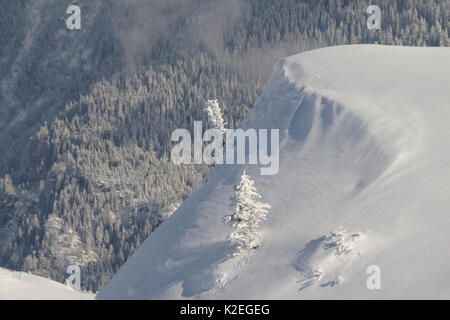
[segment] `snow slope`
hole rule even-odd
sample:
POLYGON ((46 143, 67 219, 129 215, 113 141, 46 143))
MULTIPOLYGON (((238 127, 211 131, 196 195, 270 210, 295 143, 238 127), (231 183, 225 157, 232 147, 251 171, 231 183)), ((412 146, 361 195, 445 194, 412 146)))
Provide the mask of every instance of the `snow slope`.
POLYGON ((0 300, 89 300, 94 299, 95 295, 93 294, 83 293, 72 289, 60 283, 44 278, 26 273, 12 271, 0 268, 0 300))
POLYGON ((359 45, 335 47, 311 51, 287 58, 275 66, 272 78, 257 104, 241 126, 245 128, 280 128, 280 171, 274 176, 259 176, 259 166, 218 166, 207 179, 164 224, 149 237, 99 294, 97 298, 178 299, 277 299, 354 298, 367 299, 390 298, 450 298, 450 144, 450 48, 423 48, 359 45), (264 245, 247 256, 232 256, 236 249, 225 240, 233 228, 222 223, 222 217, 232 212, 230 199, 234 184, 238 183, 243 169, 252 176, 264 202, 272 205, 266 222, 262 223, 264 245), (381 290, 368 290, 366 269, 372 265, 380 266, 381 273, 381 290), (341 225, 348 231, 339 230, 341 225))

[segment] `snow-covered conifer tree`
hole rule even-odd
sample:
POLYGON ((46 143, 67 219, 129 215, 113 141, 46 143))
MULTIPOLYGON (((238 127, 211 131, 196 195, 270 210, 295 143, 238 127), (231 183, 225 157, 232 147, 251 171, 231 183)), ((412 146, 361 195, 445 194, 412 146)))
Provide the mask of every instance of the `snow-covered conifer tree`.
POLYGON ((254 185, 254 182, 249 175, 246 175, 244 170, 239 184, 235 186, 235 191, 233 197, 233 201, 235 205, 234 212, 225 222, 231 223, 235 229, 229 236, 229 240, 234 243, 237 243, 240 253, 244 253, 251 249, 256 249, 262 244, 262 236, 259 230, 259 225, 262 220, 266 220, 266 215, 270 206, 269 204, 258 201, 262 196, 258 193, 254 185))
POLYGON ((204 110, 207 114, 208 118, 208 120, 213 128, 215 128, 219 130, 223 133, 225 132, 225 127, 226 123, 224 121, 223 117, 222 112, 219 106, 218 100, 208 100, 204 109, 204 110))

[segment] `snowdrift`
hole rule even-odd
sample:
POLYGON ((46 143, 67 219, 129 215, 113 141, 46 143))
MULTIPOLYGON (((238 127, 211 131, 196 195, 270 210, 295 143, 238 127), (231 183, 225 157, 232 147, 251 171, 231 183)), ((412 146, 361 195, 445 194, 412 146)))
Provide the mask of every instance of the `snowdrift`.
POLYGON ((102 299, 248 299, 360 298, 367 299, 390 298, 450 298, 450 194, 450 124, 450 48, 423 48, 358 45, 327 48, 308 52, 284 59, 275 66, 272 78, 256 105, 240 127, 260 129, 280 129, 280 171, 274 176, 259 176, 259 166, 219 165, 174 214, 150 236, 96 297, 102 299), (233 256, 237 249, 226 240, 233 228, 222 223, 222 218, 232 212, 230 199, 244 169, 254 180, 263 201, 272 206, 262 227, 263 245, 245 256, 233 256), (367 284, 373 265, 380 268, 380 289, 369 290, 367 284))
POLYGON ((61 283, 27 273, 12 271, 0 268, 0 300, 93 300, 96 295, 88 293, 83 293, 70 288, 61 283))

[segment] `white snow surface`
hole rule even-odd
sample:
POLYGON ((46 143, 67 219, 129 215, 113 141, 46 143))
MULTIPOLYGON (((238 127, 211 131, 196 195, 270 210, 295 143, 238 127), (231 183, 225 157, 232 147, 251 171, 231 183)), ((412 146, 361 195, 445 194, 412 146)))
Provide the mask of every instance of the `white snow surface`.
POLYGON ((90 300, 94 299, 95 295, 90 293, 85 293, 77 291, 61 283, 45 278, 23 272, 11 271, 6 269, 0 268, 0 300, 90 300))
POLYGON ((204 182, 163 225, 153 232, 99 294, 98 299, 311 299, 450 298, 450 48, 422 48, 367 45, 333 47, 311 51, 286 58, 275 66, 272 78, 256 105, 241 126, 245 128, 280 128, 280 171, 274 176, 260 176, 258 166, 225 165, 217 166, 204 182), (263 201, 272 206, 262 227, 263 245, 245 256, 232 256, 237 250, 225 240, 233 228, 221 222, 224 216, 232 213, 231 200, 233 189, 244 169, 254 180, 263 201), (380 266, 381 289, 367 289, 367 268, 372 265, 380 266))

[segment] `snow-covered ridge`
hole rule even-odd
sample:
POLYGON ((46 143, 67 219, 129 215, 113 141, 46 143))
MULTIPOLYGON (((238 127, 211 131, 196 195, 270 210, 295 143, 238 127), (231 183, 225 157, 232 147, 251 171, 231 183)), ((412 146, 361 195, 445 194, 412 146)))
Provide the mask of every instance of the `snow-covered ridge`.
POLYGON ((64 300, 89 300, 94 299, 95 295, 88 293, 83 293, 70 288, 63 284, 45 278, 22 272, 12 271, 0 268, 0 300, 64 300))
MULTIPOLYGON (((321 104, 325 105, 319 117, 314 117, 311 122, 320 118, 323 122, 324 127, 336 123, 336 112, 331 112, 331 104, 339 104, 337 110, 347 112, 350 117, 360 122, 359 126, 368 132, 386 152, 395 153, 397 161, 406 156, 412 156, 419 146, 422 136, 422 127, 421 118, 417 110, 411 108, 410 104, 391 97, 391 93, 395 95, 407 93, 400 92, 413 84, 409 79, 417 78, 418 72, 409 70, 403 71, 396 68, 396 64, 388 60, 402 60, 404 50, 412 49, 413 51, 418 48, 402 48, 382 46, 352 46, 359 49, 352 55, 347 54, 348 47, 343 46, 332 48, 332 59, 337 58, 339 65, 328 66, 323 64, 321 59, 325 59, 330 52, 330 48, 310 52, 284 60, 280 65, 287 79, 298 88, 303 88, 305 94, 323 98, 321 104), (387 57, 378 61, 371 61, 376 54, 387 57), (353 68, 342 68, 348 64, 353 68)), ((417 64, 405 57, 407 63, 412 70, 417 64)), ((417 84, 417 90, 421 90, 422 80, 417 84)), ((442 61, 442 67, 445 67, 445 61, 442 61)), ((437 63, 431 61, 435 68, 437 63)), ((352 135, 358 138, 354 131, 352 135)), ((436 48, 441 51, 445 48, 436 48)))
POLYGON ((287 58, 275 66, 272 78, 255 107, 242 124, 244 128, 267 128, 280 129, 280 171, 275 176, 259 176, 258 169, 252 166, 218 166, 207 179, 164 224, 150 236, 99 294, 98 298, 202 298, 207 299, 250 298, 441 298, 450 297, 450 252, 447 248, 450 223, 448 187, 450 183, 450 128, 448 121, 450 114, 450 48, 423 48, 360 45, 335 47, 311 51, 287 58), (235 248, 226 240, 232 230, 221 220, 232 211, 230 199, 244 169, 254 180, 263 201, 272 205, 266 220, 262 225, 263 245, 246 256, 234 256, 235 248), (380 266, 381 274, 381 290, 369 290, 366 285, 368 266, 380 266))

